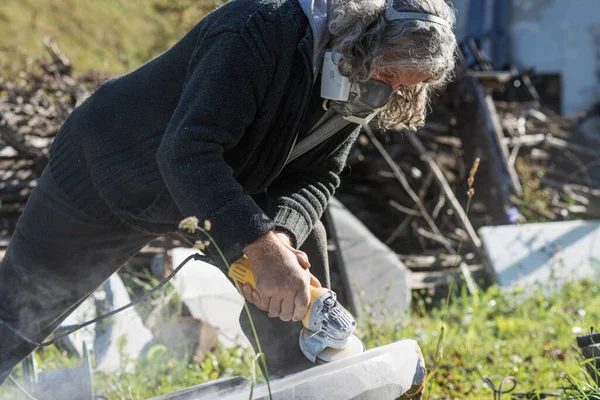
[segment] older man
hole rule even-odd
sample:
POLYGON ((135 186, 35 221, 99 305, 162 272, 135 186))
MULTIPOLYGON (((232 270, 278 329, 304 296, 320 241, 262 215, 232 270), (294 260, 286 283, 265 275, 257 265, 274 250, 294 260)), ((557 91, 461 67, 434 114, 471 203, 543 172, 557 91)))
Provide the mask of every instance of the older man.
MULTIPOLYGON (((300 321, 307 311, 310 281, 319 284, 307 269, 309 262, 316 277, 327 280, 326 237, 319 220, 337 185, 350 148, 358 134, 357 122, 370 120, 376 113, 386 127, 416 127, 423 122, 429 91, 444 82, 453 67, 456 42, 451 29, 455 16, 444 0, 307 0, 232 0, 206 17, 171 49, 133 72, 108 81, 68 117, 55 140, 49 162, 20 219, 0 269, 0 319, 38 341, 48 336, 77 305, 155 236, 175 231, 180 220, 191 215, 211 222, 211 233, 229 264, 244 254, 252 261, 257 284, 256 290, 244 289, 271 374, 281 376, 310 366, 297 345, 300 321), (327 95, 327 81, 340 78, 349 89, 346 93, 327 95), (339 114, 345 118, 322 139, 315 139, 314 131, 328 121, 340 121, 339 114), (325 76, 320 75, 325 63, 336 68, 325 76)), ((0 327, 0 383, 34 347, 4 327, 0 327)), ((242 326, 250 339, 247 317, 241 315, 242 326)))

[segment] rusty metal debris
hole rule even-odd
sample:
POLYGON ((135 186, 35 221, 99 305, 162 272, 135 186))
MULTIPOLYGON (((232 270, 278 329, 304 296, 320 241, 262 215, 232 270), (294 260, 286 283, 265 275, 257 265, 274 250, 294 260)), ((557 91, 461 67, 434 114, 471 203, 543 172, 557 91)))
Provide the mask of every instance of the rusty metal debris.
POLYGON ((590 376, 594 381, 596 385, 600 385, 600 333, 592 331, 590 334, 577 337, 577 344, 580 349, 584 361, 583 362, 590 376))
POLYGON ((494 400, 501 400, 502 394, 507 394, 513 392, 517 385, 517 379, 513 376, 507 376, 501 381, 499 386, 497 388, 491 378, 485 375, 482 379, 494 393, 494 400), (509 382, 513 384, 508 389, 504 388, 504 385, 509 383, 509 382))

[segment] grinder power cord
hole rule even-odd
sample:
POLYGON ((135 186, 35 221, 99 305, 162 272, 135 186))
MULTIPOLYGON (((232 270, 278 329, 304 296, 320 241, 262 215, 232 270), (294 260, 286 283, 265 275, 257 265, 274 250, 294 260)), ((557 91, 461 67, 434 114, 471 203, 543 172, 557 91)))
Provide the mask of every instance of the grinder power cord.
POLYGON ((156 286, 148 292, 132 301, 126 305, 81 324, 72 327, 65 332, 58 335, 52 339, 44 342, 39 342, 29 337, 24 333, 6 321, 0 319, 0 325, 5 327, 27 342, 37 347, 47 347, 53 345, 62 339, 68 336, 76 331, 117 314, 147 299, 162 288, 167 283, 191 260, 201 261, 210 263, 210 257, 198 253, 189 256, 183 261, 165 278, 156 286))
MULTIPOLYGON (((356 327, 356 322, 350 313, 337 302, 336 294, 330 289, 311 287, 311 295, 309 309, 302 322, 304 326, 299 339, 299 345, 304 355, 312 362, 329 362, 364 352, 366 347, 353 333, 356 327)), ((55 344, 62 339, 83 328, 115 315, 148 299, 163 287, 191 260, 211 263, 211 257, 196 253, 189 256, 184 260, 165 278, 156 286, 146 293, 122 307, 75 326, 47 341, 40 342, 30 337, 1 318, 0 325, 5 327, 27 342, 37 347, 47 347, 55 344)), ((250 261, 244 257, 233 264, 229 271, 229 276, 241 283, 247 283, 256 289, 256 285, 252 271, 250 261)))

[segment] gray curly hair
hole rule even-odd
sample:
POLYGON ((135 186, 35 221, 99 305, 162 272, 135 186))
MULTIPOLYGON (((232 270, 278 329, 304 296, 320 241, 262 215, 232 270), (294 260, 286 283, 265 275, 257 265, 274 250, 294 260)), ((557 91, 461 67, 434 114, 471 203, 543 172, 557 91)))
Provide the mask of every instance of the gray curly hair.
MULTIPOLYGON (((431 77, 413 88, 407 88, 395 93, 379 114, 379 120, 386 129, 399 129, 403 128, 416 129, 424 124, 430 93, 445 84, 450 78, 455 65, 457 44, 455 36, 451 30, 439 24, 420 20, 398 20, 388 21, 385 17, 386 0, 330 0, 328 28, 332 35, 332 50, 342 54, 339 64, 340 72, 349 78, 351 82, 359 82, 368 80, 376 70, 380 73, 393 74, 401 70, 425 72, 431 77)), ((414 12, 432 14, 445 20, 452 27, 456 21, 454 8, 444 0, 394 0, 394 8, 401 12, 414 12)))

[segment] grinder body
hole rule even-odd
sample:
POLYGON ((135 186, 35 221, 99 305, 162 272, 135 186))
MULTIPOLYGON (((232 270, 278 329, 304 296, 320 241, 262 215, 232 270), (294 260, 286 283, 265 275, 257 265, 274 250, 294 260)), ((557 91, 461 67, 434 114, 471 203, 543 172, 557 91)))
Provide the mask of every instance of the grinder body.
MULTIPOLYGON (((304 327, 299 338, 299 345, 304 355, 314 363, 318 361, 325 362, 364 352, 365 346, 353 333, 356 327, 356 322, 352 316, 337 300, 336 293, 326 288, 318 287, 310 285, 310 299, 308 311, 302 321, 304 327)), ((228 276, 243 284, 248 284, 256 290, 256 283, 253 273, 251 264, 248 258, 243 257, 231 265, 228 276)))

